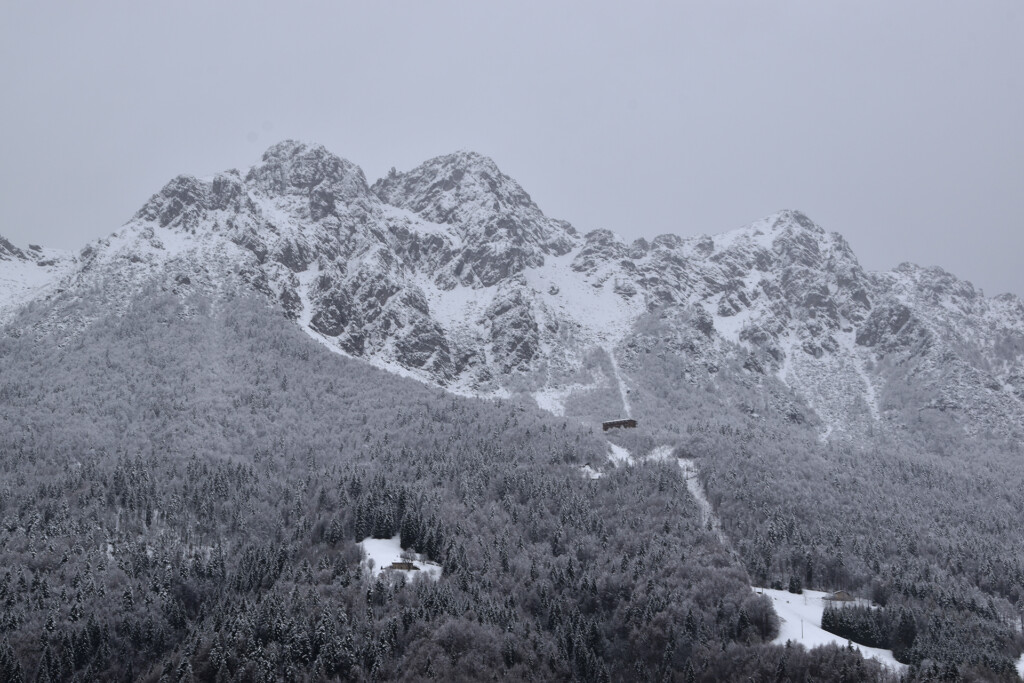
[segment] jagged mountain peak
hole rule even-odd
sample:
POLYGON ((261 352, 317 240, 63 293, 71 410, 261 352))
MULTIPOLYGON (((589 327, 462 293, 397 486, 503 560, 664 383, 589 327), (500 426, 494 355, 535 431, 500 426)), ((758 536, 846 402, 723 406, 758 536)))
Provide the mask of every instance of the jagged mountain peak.
POLYGON ((767 221, 770 221, 774 229, 784 229, 790 227, 799 228, 814 233, 821 234, 825 234, 825 230, 802 212, 798 210, 786 209, 777 212, 768 217, 767 221))
POLYGON ((262 162, 249 170, 246 179, 270 194, 312 194, 318 192, 350 200, 368 197, 371 193, 363 171, 359 166, 331 152, 319 144, 309 144, 287 139, 272 146, 262 155, 262 162))
POLYGON ((503 175, 496 162, 490 157, 470 149, 461 149, 448 154, 440 155, 426 161, 421 165, 439 165, 451 167, 469 172, 484 172, 496 175, 503 175))
POLYGON ((357 205, 369 210, 380 203, 372 193, 360 167, 321 146, 288 140, 273 145, 263 154, 260 162, 245 171, 229 170, 203 180, 190 175, 180 175, 171 180, 140 209, 132 219, 138 221, 156 223, 162 228, 177 227, 192 232, 205 223, 215 222, 216 218, 210 218, 210 212, 259 215, 261 223, 272 222, 275 211, 271 205, 293 204, 300 218, 316 222, 357 205))
POLYGON ((430 223, 452 226, 463 247, 451 262, 446 281, 474 286, 490 286, 527 268, 541 266, 546 256, 562 256, 580 243, 580 239, 570 223, 546 217, 518 182, 501 172, 493 160, 477 153, 462 151, 430 159, 410 171, 402 173, 393 171, 373 184, 373 191, 380 200, 392 206, 411 211, 430 223))
POLYGON ((907 261, 898 265, 889 275, 895 289, 907 297, 926 299, 934 303, 944 302, 961 306, 972 306, 985 300, 983 291, 975 287, 971 282, 961 279, 938 266, 921 266, 907 261))
MULTIPOLYGON (((574 385, 599 389, 612 370, 587 366, 595 351, 628 364, 664 348, 698 376, 700 366, 715 374, 730 360, 759 377, 777 378, 808 399, 826 425, 841 425, 849 418, 866 429, 889 411, 883 392, 889 369, 874 366, 880 360, 949 369, 943 354, 968 349, 984 362, 966 364, 956 405, 967 405, 977 375, 987 373, 983 386, 1009 386, 996 395, 1001 416, 1010 415, 1024 390, 1024 309, 1018 299, 985 300, 979 291, 942 270, 905 264, 888 273, 866 273, 841 235, 827 232, 804 213, 785 209, 731 232, 689 238, 671 234, 629 242, 609 230, 594 230, 581 237, 570 224, 546 217, 521 186, 486 156, 467 150, 436 157, 405 173, 394 171, 369 187, 359 167, 320 146, 287 140, 270 147, 251 169, 227 171, 208 178, 180 175, 165 185, 121 232, 82 251, 74 286, 106 293, 105 308, 124 306, 148 282, 175 292, 221 292, 240 287, 258 290, 325 346, 466 393, 497 396, 514 389, 566 398, 574 385), (970 330, 969 334, 947 335, 947 329, 970 330)), ((72 266, 35 267, 39 257, 0 238, 0 260, 14 282, 30 282, 23 271, 51 283, 72 266)), ((65 289, 20 286, 16 301, 65 289)), ((73 314, 74 292, 65 297, 73 314)))
POLYGON ((374 184, 373 189, 380 198, 387 203, 411 210, 434 222, 459 224, 473 219, 473 213, 488 212, 499 213, 505 210, 520 208, 535 213, 541 213, 526 191, 513 179, 503 173, 491 158, 472 151, 461 151, 429 159, 410 171, 401 174, 394 170, 374 184))
POLYGON ((24 252, 23 252, 9 241, 2 236, 0 236, 0 260, 26 259, 24 252))
MULTIPOLYGON (((697 238, 695 244, 697 250, 708 255, 737 247, 759 247, 770 250, 781 237, 783 242, 795 240, 822 244, 836 238, 845 245, 845 241, 836 233, 828 233, 805 214, 797 210, 786 209, 776 212, 750 224, 725 232, 697 238)), ((676 237, 670 235, 662 237, 676 237)))
POLYGON ((236 203, 243 193, 241 180, 236 172, 219 174, 212 180, 203 180, 191 175, 180 175, 174 178, 148 200, 133 217, 133 220, 155 222, 161 227, 178 226, 194 231, 208 211, 219 209, 226 209, 236 203))

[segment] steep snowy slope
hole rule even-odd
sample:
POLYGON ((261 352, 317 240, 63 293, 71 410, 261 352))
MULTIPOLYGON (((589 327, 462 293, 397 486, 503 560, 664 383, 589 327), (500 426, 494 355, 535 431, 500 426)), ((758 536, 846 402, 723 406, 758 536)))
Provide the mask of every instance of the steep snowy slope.
POLYGON ((52 296, 48 309, 27 325, 72 336, 102 311, 123 309, 143 287, 157 287, 184 299, 196 291, 219 293, 224 302, 240 289, 257 290, 327 348, 463 394, 531 397, 546 408, 587 418, 630 411, 630 398, 654 390, 647 355, 654 350, 696 385, 742 382, 772 395, 764 408, 819 425, 822 436, 850 436, 920 421, 930 411, 942 411, 968 433, 983 429, 1011 435, 1024 423, 1024 304, 1010 294, 991 299, 941 270, 905 265, 889 273, 866 273, 841 235, 827 232, 798 211, 784 211, 729 233, 691 238, 668 235, 628 243, 605 229, 581 236, 570 224, 546 217, 526 192, 487 158, 467 151, 435 158, 406 173, 393 172, 370 186, 359 167, 318 146, 286 141, 269 148, 257 165, 203 179, 182 175, 166 185, 117 233, 88 245, 76 258, 57 260, 0 243, 0 316, 24 301, 52 296))
POLYGON ((74 262, 70 254, 58 250, 46 249, 33 244, 27 249, 20 249, 0 235, 0 323, 7 321, 23 304, 52 294, 56 289, 60 278, 72 268, 74 262))

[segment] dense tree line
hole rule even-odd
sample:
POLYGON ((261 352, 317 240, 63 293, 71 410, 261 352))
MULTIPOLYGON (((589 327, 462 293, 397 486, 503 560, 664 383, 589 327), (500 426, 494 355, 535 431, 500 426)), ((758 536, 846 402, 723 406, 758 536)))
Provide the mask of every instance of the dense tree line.
POLYGON ((913 646, 917 633, 916 620, 911 612, 905 609, 895 611, 891 609, 875 608, 865 605, 856 604, 848 606, 826 606, 821 619, 821 628, 866 646, 893 650, 898 660, 907 661, 907 650, 913 646))
POLYGON ((890 680, 885 670, 845 649, 767 646, 778 630, 769 602, 750 591, 748 573, 705 526, 676 466, 659 462, 618 470, 597 481, 579 476, 582 462, 601 462, 607 444, 591 430, 514 404, 459 399, 325 352, 289 322, 251 299, 184 300, 154 289, 123 313, 70 336, 11 334, 0 337, 0 605, 0 680, 493 680, 728 680, 755 676, 783 680, 890 680), (441 579, 372 578, 361 562, 358 540, 397 534, 403 543, 443 565, 441 579))
MULTIPOLYGON (((995 435, 968 435, 953 416, 927 415, 903 428, 900 422, 882 422, 873 433, 855 442, 837 438, 823 444, 814 412, 775 378, 733 363, 710 369, 687 361, 686 345, 709 343, 696 332, 693 339, 667 339, 653 333, 624 350, 634 358, 624 365, 632 383, 631 401, 646 433, 613 437, 640 449, 659 443, 678 443, 677 455, 697 459, 702 482, 727 534, 755 584, 781 589, 797 583, 804 588, 827 590, 845 589, 885 607, 885 615, 911 614, 917 627, 913 646, 902 650, 901 659, 913 665, 912 676, 938 670, 954 677, 1015 680, 1014 663, 1024 650, 1024 526, 1024 476, 1019 445, 995 435)), ((882 405, 898 404, 901 399, 880 388, 882 405)))

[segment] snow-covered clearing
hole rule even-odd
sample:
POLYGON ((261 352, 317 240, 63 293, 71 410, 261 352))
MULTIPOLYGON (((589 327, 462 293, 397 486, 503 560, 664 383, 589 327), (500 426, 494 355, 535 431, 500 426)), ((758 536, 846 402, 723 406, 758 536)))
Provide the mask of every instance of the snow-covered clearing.
POLYGON ((629 451, 622 447, 615 444, 609 443, 609 458, 614 462, 616 466, 628 466, 633 465, 635 461, 629 451))
MULTIPOLYGON (((754 587, 754 591, 770 598, 780 619, 780 633, 773 643, 783 645, 790 640, 810 648, 830 643, 846 646, 848 641, 820 628, 822 614, 827 603, 825 599, 829 594, 821 591, 805 590, 800 596, 785 591, 754 587)), ((699 478, 695 460, 687 458, 676 458, 677 462, 682 471, 689 492, 701 510, 702 524, 715 533, 721 543, 728 546, 721 524, 708 499, 699 478)), ((895 660, 891 651, 854 644, 863 656, 874 659, 899 673, 905 671, 907 667, 895 660)), ((610 458, 617 464, 632 465, 635 461, 626 449, 609 443, 611 453, 610 458)), ((669 460, 675 452, 671 446, 658 446, 642 459, 664 461, 669 460)), ((1024 656, 1017 667, 1024 667, 1024 656)))
POLYGON ((656 447, 646 456, 645 460, 658 461, 666 461, 671 458, 674 451, 673 447, 665 445, 656 447))
POLYGON ((387 539, 367 538, 358 543, 366 556, 363 564, 371 574, 375 578, 385 571, 395 574, 404 574, 408 580, 420 576, 425 576, 435 579, 440 578, 442 571, 441 566, 435 563, 423 560, 422 556, 413 554, 414 559, 407 560, 401 556, 403 552, 400 543, 400 535, 387 539), (390 569, 392 563, 410 561, 418 569, 414 570, 390 569))
POLYGON ((702 306, 712 319, 715 331, 723 338, 746 349, 749 345, 741 340, 740 336, 746 326, 754 321, 754 310, 746 309, 729 316, 723 316, 718 313, 718 308, 709 302, 702 302, 702 306))
MULTIPOLYGON (((754 588, 756 593, 765 595, 772 600, 774 609, 780 618, 780 631, 773 643, 783 645, 788 641, 802 644, 808 649, 822 645, 833 643, 845 647, 850 641, 823 630, 820 626, 823 612, 828 603, 825 599, 829 594, 821 591, 804 590, 803 594, 797 595, 786 591, 763 588, 754 588)), ((899 673, 906 670, 907 666, 895 660, 891 650, 886 650, 864 646, 853 643, 854 647, 859 650, 864 657, 874 659, 899 673)))
POLYGON ((550 388, 546 388, 533 393, 533 397, 538 407, 558 417, 564 417, 565 413, 564 408, 564 400, 568 396, 568 392, 550 388))
MULTIPOLYGON (((609 458, 617 466, 625 465, 630 466, 635 464, 636 460, 628 450, 613 443, 609 443, 609 458)), ((641 460, 664 461, 671 458, 673 451, 672 446, 658 446, 651 450, 647 455, 642 457, 641 460)))
POLYGON ((1020 658, 1017 663, 1017 670, 1020 677, 1024 680, 1024 653, 1020 658))
MULTIPOLYGON (((784 591, 754 587, 755 592, 768 596, 772 600, 774 609, 780 618, 780 633, 773 643, 784 644, 788 639, 810 648, 833 642, 845 647, 848 641, 821 629, 821 617, 826 605, 824 598, 830 594, 821 591, 805 590, 801 596, 784 591)), ((723 545, 728 545, 717 516, 707 498, 698 476, 696 464, 692 459, 678 458, 678 463, 683 471, 688 490, 702 511, 702 523, 713 530, 723 545)), ((904 671, 908 667, 896 661, 890 650, 884 650, 855 644, 864 657, 870 657, 898 672, 904 671)))
POLYGON ((573 392, 586 390, 593 387, 576 383, 558 387, 548 385, 532 394, 539 408, 545 410, 558 417, 565 417, 565 402, 573 392))
POLYGON ((599 479, 605 476, 605 473, 594 469, 591 465, 587 464, 580 468, 581 473, 587 478, 592 480, 599 479))

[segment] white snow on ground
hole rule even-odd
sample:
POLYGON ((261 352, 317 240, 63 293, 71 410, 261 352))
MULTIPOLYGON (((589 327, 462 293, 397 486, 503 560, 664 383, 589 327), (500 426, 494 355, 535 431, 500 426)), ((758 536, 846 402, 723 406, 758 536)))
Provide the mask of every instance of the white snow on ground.
POLYGON ((484 336, 486 332, 483 315, 499 292, 499 287, 475 288, 459 285, 449 290, 443 290, 433 281, 431 274, 415 273, 410 278, 426 297, 431 315, 448 333, 462 332, 477 336, 484 336))
POLYGON ((596 470, 587 463, 580 468, 581 473, 587 478, 592 480, 599 479, 605 476, 605 473, 596 470))
POLYGON ((744 347, 749 345, 740 340, 740 335, 743 330, 754 318, 754 309, 745 309, 731 316, 722 316, 718 314, 717 309, 709 300, 708 302, 702 302, 702 306, 712 318, 715 331, 724 339, 744 347))
POLYGON ((1024 655, 1022 655, 1017 663, 1017 669, 1018 673, 1023 680, 1024 678, 1024 655))
POLYGON ((880 413, 877 395, 874 385, 866 370, 864 355, 855 342, 855 333, 851 330, 850 332, 838 335, 837 338, 841 346, 851 360, 855 370, 865 384, 865 392, 864 396, 872 416, 876 422, 880 420, 880 413))
POLYGON ((538 391, 533 394, 535 402, 539 408, 559 417, 564 417, 564 401, 568 393, 556 389, 549 388, 538 391))
POLYGON ((709 526, 723 544, 727 545, 719 520, 706 496, 698 476, 698 472, 694 460, 685 458, 678 458, 678 463, 683 472, 684 479, 688 490, 701 510, 702 516, 701 525, 709 526))
POLYGON ((565 417, 565 412, 564 403, 574 391, 587 389, 587 386, 580 384, 573 384, 560 387, 548 386, 533 393, 533 396, 539 408, 545 410, 558 417, 565 417))
POLYGON ((383 204, 381 209, 385 217, 390 219, 396 223, 405 227, 411 231, 423 235, 439 235, 457 248, 462 246, 462 242, 456 230, 452 230, 450 226, 430 222, 412 211, 404 208, 383 204))
POLYGON ((58 281, 71 270, 74 262, 70 254, 55 250, 45 249, 40 251, 24 250, 30 256, 44 262, 53 262, 52 266, 39 266, 36 261, 18 259, 0 260, 0 322, 11 316, 23 304, 46 295, 56 288, 58 281))
POLYGON ((297 321, 302 329, 308 331, 313 312, 309 294, 312 284, 316 280, 320 273, 319 264, 314 261, 306 271, 298 275, 299 285, 297 292, 303 305, 297 321))
MULTIPOLYGON (((784 591, 762 588, 754 588, 755 592, 768 596, 772 600, 774 609, 780 618, 780 633, 773 643, 783 645, 788 639, 810 648, 829 643, 846 646, 848 641, 821 629, 821 617, 826 603, 823 599, 830 594, 821 591, 805 590, 801 596, 784 591)), ((678 458, 678 464, 682 468, 688 489, 702 511, 702 523, 709 524, 724 545, 728 545, 721 528, 719 520, 706 496, 697 474, 696 464, 692 459, 678 458)), ((891 651, 854 644, 864 657, 872 658, 900 673, 908 667, 895 660, 891 651)), ((662 458, 669 457, 672 451, 668 450, 668 457, 662 449, 655 449, 649 457, 654 457, 656 453, 662 458)))
MULTIPOLYGON (((772 600, 774 609, 780 618, 780 633, 773 643, 783 645, 788 641, 803 644, 807 649, 832 643, 845 647, 850 641, 823 630, 820 626, 823 612, 828 602, 824 599, 830 594, 819 591, 805 590, 800 596, 786 591, 763 588, 754 588, 755 592, 765 595, 772 600)), ((899 673, 906 670, 907 666, 895 660, 891 650, 867 647, 853 643, 854 647, 859 650, 864 657, 874 659, 899 673)))
POLYGON ((631 417, 631 407, 628 398, 628 391, 622 378, 619 367, 614 355, 614 350, 610 347, 605 349, 608 355, 612 369, 619 391, 623 405, 624 412, 626 417, 631 417))
POLYGON ((652 449, 645 459, 655 461, 665 461, 671 458, 674 451, 673 447, 665 445, 652 449))
POLYGON ((394 574, 404 574, 408 580, 421 576, 425 576, 435 579, 440 578, 442 571, 441 566, 435 563, 422 560, 418 554, 412 562, 419 570, 411 570, 389 569, 392 563, 405 561, 401 556, 403 551, 400 545, 400 535, 387 539, 366 538, 358 544, 366 555, 365 565, 375 579, 384 571, 394 574))
POLYGON ((800 338, 792 332, 780 339, 785 358, 778 372, 779 379, 802 395, 807 404, 822 421, 822 430, 818 439, 823 442, 837 434, 848 438, 865 432, 881 419, 877 392, 866 366, 869 359, 869 352, 856 345, 854 332, 850 330, 834 335, 842 350, 838 353, 827 353, 818 358, 802 351, 800 338))
POLYGON ((612 345, 626 335, 635 319, 645 311, 644 302, 627 299, 614 292, 612 281, 602 281, 598 274, 582 278, 578 272, 572 270, 572 263, 579 251, 575 250, 558 257, 547 256, 541 267, 528 269, 523 274, 529 286, 535 290, 539 299, 548 307, 578 324, 578 341, 583 348, 594 344, 604 346, 612 345))
POLYGON ((634 464, 634 460, 629 451, 622 447, 611 443, 609 443, 609 458, 614 462, 616 466, 630 466, 634 464))
POLYGON ((773 215, 755 222, 747 226, 711 236, 714 242, 715 251, 720 253, 732 248, 741 243, 765 249, 771 249, 774 239, 780 234, 782 230, 773 229, 773 225, 779 214, 773 215))

